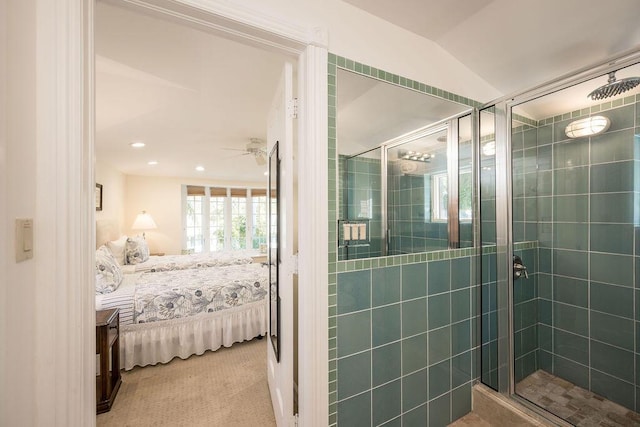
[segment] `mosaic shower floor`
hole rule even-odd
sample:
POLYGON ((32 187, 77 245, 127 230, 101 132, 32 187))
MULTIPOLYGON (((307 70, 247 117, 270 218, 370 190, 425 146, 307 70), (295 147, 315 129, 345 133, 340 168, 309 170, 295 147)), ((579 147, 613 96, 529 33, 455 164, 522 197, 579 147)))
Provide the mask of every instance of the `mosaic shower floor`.
POLYGON ((517 394, 527 399, 557 416, 564 419, 574 425, 581 427, 601 426, 605 427, 632 426, 640 426, 640 414, 630 410, 542 370, 538 370, 521 381, 516 386, 517 394))

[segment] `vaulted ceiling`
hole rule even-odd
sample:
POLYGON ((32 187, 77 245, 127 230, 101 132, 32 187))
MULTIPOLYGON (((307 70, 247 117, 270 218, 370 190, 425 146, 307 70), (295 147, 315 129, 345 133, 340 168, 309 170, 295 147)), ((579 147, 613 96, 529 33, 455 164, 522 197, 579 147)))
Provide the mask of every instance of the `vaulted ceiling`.
MULTIPOLYGON (((266 117, 283 63, 291 58, 228 40, 182 25, 98 1, 96 11, 96 138, 98 159, 110 163, 126 174, 173 176, 252 181, 263 181, 265 166, 258 166, 253 155, 244 151, 251 138, 266 138, 266 117), (128 145, 135 140, 146 142, 145 149, 135 150, 128 145), (205 172, 195 172, 195 165, 205 166, 205 172), (158 165, 147 165, 153 159, 158 165)), ((610 0, 605 3, 586 0, 405 0, 391 4, 386 0, 342 0, 347 3, 435 42, 483 80, 504 94, 520 91, 640 45, 640 0, 610 0)), ((566 96, 561 99, 532 103, 524 113, 539 118, 582 107, 566 96)), ((587 92, 604 83, 604 79, 574 90, 576 99, 583 103, 587 92)), ((619 77, 640 74, 640 69, 625 70, 619 77)), ((388 91, 377 88, 386 102, 392 98, 388 91)), ((386 122, 368 117, 363 119, 365 124, 386 122)), ((353 99, 368 99, 358 94, 353 99)), ((366 97, 376 96, 371 90, 366 97)))
POLYGON ((590 0, 405 0, 391 4, 386 0, 343 0, 350 4, 435 42, 486 81, 505 95, 524 90, 640 45, 640 2, 636 0, 610 0, 606 2, 590 0))

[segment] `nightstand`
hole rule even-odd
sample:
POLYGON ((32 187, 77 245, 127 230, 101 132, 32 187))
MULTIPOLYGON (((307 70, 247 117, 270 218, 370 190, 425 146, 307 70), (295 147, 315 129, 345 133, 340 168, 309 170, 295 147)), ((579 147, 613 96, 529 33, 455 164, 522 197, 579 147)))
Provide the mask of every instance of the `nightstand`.
POLYGON ((121 384, 120 366, 119 355, 120 357, 119 344, 119 309, 96 310, 96 353, 99 357, 100 374, 96 379, 97 414, 109 411, 112 406, 117 393, 121 384), (111 360, 111 366, 109 366, 109 360, 111 360))

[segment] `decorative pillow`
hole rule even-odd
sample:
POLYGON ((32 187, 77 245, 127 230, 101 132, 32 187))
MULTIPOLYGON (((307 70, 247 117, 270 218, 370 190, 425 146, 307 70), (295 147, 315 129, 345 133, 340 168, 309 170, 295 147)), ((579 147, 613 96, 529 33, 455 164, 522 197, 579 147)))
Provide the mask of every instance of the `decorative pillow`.
POLYGON ((126 242, 125 257, 127 264, 138 264, 145 261, 149 259, 149 249, 145 239, 139 236, 134 237, 129 237, 126 242))
POLYGON ((103 244, 96 252, 96 293, 104 294, 112 292, 117 289, 121 282, 123 277, 119 264, 109 249, 103 244))
POLYGON ((125 259, 125 249, 127 240, 127 236, 123 234, 123 236, 116 240, 108 242, 106 244, 108 248, 112 253, 120 265, 125 265, 126 260, 125 259))

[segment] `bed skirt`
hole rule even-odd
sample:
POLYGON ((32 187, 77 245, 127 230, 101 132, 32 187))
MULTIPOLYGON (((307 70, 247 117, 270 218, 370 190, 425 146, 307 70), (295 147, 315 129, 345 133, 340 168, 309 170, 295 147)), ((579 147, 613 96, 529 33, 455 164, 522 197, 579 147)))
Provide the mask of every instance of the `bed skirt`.
POLYGON ((120 363, 122 368, 129 370, 136 366, 154 365, 158 363, 167 363, 177 356, 184 360, 192 355, 200 355, 209 350, 216 350, 222 346, 229 347, 234 343, 252 339, 257 336, 266 334, 268 327, 268 306, 266 300, 212 313, 208 313, 196 316, 157 322, 125 325, 120 328, 120 363))

